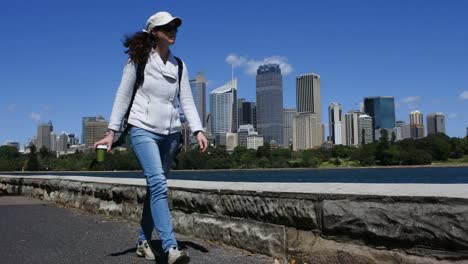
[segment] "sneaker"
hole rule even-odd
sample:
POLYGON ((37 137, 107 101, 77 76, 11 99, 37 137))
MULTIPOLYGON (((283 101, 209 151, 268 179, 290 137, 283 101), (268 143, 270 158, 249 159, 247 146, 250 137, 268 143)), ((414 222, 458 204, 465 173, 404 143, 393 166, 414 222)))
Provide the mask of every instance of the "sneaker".
POLYGON ((143 257, 148 260, 155 260, 155 256, 151 247, 147 241, 148 240, 146 240, 138 242, 137 246, 137 250, 136 252, 137 256, 142 257, 143 257))
POLYGON ((185 264, 189 263, 190 259, 186 251, 180 251, 177 247, 173 247, 169 249, 168 254, 168 264, 185 264))

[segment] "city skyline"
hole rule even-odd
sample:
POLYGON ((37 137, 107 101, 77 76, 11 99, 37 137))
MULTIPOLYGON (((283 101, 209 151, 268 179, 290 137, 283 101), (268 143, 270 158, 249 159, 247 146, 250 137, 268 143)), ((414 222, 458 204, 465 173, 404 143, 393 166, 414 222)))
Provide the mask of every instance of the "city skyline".
POLYGON ((226 13, 226 3, 160 3, 129 8, 126 2, 118 0, 111 4, 85 0, 79 3, 67 3, 52 0, 45 3, 30 3, 26 9, 23 2, 6 3, 0 12, 0 28, 7 38, 0 44, 0 48, 7 51, 0 65, 2 84, 0 118, 7 121, 0 128, 0 144, 8 140, 24 143, 35 135, 38 124, 52 120, 57 131, 66 131, 81 135, 81 117, 101 115, 108 119, 117 87, 126 59, 121 42, 124 35, 141 30, 148 16, 159 10, 167 10, 184 19, 173 52, 185 61, 191 78, 198 72, 204 72, 207 80, 207 93, 232 78, 232 69, 238 81, 238 97, 255 103, 255 72, 251 71, 264 63, 279 63, 283 74, 283 108, 295 107, 295 76, 315 71, 322 79, 322 114, 330 102, 340 102, 344 112, 358 108, 364 97, 379 96, 395 96, 396 120, 408 121, 408 112, 417 109, 426 114, 441 112, 445 114, 446 133, 450 136, 465 137, 468 123, 468 71, 466 46, 468 42, 464 27, 468 21, 463 12, 468 7, 468 3, 447 3, 442 6, 436 1, 427 1, 379 3, 368 1, 353 3, 338 1, 331 3, 312 3, 308 1, 299 1, 293 5, 274 3, 265 14, 256 12, 262 4, 240 1, 231 3, 226 13), (277 17, 294 18, 294 28, 277 17), (312 16, 306 11, 313 7, 322 11, 312 16), (31 27, 40 29, 21 34, 25 29, 31 27), (278 39, 278 34, 285 34, 286 39, 278 39), (246 10, 245 3, 254 6, 246 10), (244 19, 237 19, 240 13, 244 19))

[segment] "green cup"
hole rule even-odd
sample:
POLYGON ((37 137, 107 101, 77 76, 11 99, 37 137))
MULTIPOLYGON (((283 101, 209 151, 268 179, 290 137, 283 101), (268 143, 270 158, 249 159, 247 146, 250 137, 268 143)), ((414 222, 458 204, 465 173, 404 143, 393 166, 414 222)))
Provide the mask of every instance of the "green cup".
POLYGON ((98 162, 100 162, 104 161, 106 153, 108 148, 107 145, 98 145, 96 149, 97 159, 98 162))

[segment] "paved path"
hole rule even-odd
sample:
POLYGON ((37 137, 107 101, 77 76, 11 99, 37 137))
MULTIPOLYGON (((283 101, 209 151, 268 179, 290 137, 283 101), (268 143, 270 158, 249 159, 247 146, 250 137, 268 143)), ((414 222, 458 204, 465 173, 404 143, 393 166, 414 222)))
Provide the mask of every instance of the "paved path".
MULTIPOLYGON (((136 223, 121 219, 115 219, 99 215, 92 215, 79 210, 63 208, 38 200, 20 196, 0 196, 0 263, 21 264, 46 263, 50 264, 59 263, 155 263, 135 256, 137 233, 138 227, 136 223)), ((199 263, 204 264, 216 263, 231 264, 251 264, 255 263, 264 264, 274 264, 274 259, 260 255, 253 255, 239 249, 187 237, 177 236, 181 247, 187 249, 192 259, 191 264, 199 263)), ((153 248, 160 248, 159 240, 152 240, 153 248)), ((161 257, 157 263, 166 263, 161 257)))

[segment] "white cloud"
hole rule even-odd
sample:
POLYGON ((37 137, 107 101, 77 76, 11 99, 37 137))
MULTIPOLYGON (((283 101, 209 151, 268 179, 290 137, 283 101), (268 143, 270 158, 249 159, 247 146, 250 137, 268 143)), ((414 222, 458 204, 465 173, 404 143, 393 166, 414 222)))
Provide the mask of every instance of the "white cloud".
POLYGON ((286 57, 280 56, 273 56, 265 58, 261 60, 257 60, 249 59, 246 57, 240 56, 236 56, 238 55, 231 53, 226 58, 226 62, 236 67, 244 67, 247 74, 252 75, 256 75, 258 67, 261 65, 274 63, 279 65, 283 76, 290 74, 294 69, 289 63, 286 57))
POLYGON ((16 110, 16 104, 10 104, 7 108, 8 111, 12 112, 16 110))
POLYGON ((404 98, 399 101, 403 104, 406 104, 408 108, 408 109, 413 110, 417 108, 417 102, 419 102, 421 98, 420 96, 411 96, 404 98))
POLYGON ((468 100, 468 90, 466 90, 462 92, 459 96, 460 99, 464 100, 468 100))
POLYGON ((40 114, 32 112, 31 113, 29 117, 34 120, 37 121, 39 121, 41 118, 40 114))
POLYGON ((448 116, 449 119, 456 119, 458 117, 458 113, 450 113, 448 116))
POLYGON ((235 54, 231 53, 233 54, 229 54, 225 59, 227 63, 235 67, 238 67, 245 63, 247 60, 247 58, 242 56, 240 56, 240 57, 235 54))
POLYGON ((404 98, 400 101, 403 103, 410 104, 410 103, 414 103, 418 102, 421 98, 420 96, 411 96, 404 98))

